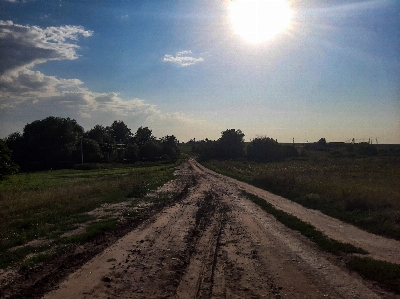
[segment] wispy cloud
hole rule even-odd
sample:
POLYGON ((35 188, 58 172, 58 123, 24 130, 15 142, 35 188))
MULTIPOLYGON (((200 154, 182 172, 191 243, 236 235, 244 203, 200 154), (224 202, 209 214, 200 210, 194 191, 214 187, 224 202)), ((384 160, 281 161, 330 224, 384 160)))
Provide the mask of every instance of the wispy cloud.
POLYGON ((193 57, 193 53, 189 50, 185 50, 185 51, 178 52, 173 56, 169 54, 166 54, 163 59, 164 62, 168 62, 175 63, 183 67, 184 67, 196 64, 204 61, 204 58, 200 57, 193 57))

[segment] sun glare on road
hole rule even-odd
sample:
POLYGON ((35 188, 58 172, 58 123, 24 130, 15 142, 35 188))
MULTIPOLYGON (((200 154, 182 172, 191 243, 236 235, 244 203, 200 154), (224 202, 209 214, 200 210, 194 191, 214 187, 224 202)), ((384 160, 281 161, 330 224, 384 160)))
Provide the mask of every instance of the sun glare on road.
POLYGON ((230 6, 230 16, 234 31, 247 41, 255 44, 263 42, 272 38, 287 29, 290 24, 292 18, 293 12, 286 0, 233 0, 230 6))

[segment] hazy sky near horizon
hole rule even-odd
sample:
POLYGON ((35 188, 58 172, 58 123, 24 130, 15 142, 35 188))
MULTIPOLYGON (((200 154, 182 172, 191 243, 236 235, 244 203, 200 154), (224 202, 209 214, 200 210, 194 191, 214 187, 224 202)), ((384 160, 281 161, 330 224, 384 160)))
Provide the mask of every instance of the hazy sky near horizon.
POLYGON ((218 139, 222 130, 234 128, 243 130, 246 140, 259 136, 268 136, 283 142, 312 142, 324 137, 328 141, 371 140, 381 143, 400 143, 400 1, 394 0, 297 0, 287 1, 294 13, 288 28, 273 38, 257 44, 248 42, 234 31, 229 13, 232 0, 140 0, 83 0, 0 0, 0 139, 16 131, 21 132, 27 123, 50 116, 69 117, 75 120, 87 130, 98 124, 108 126, 115 120, 122 120, 135 132, 139 126, 148 126, 156 137, 174 134, 181 141, 206 138, 218 139))

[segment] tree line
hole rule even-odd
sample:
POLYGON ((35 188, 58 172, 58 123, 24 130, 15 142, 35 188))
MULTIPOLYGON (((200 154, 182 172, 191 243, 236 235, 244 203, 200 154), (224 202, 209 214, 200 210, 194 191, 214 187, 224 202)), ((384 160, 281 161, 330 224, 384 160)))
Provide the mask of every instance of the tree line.
POLYGON ((217 141, 212 141, 207 139, 196 142, 192 142, 193 146, 192 151, 198 155, 199 159, 203 160, 216 159, 224 160, 245 159, 257 162, 269 162, 280 161, 289 157, 298 157, 298 152, 294 146, 280 144, 274 139, 267 137, 258 137, 254 139, 246 146, 244 140, 244 133, 239 129, 227 129, 221 133, 221 137, 217 141))
MULTIPOLYGON (((42 120, 37 120, 25 126, 22 134, 18 132, 10 134, 0 145, 0 150, 7 154, 9 167, 13 162, 23 170, 27 171, 34 170, 41 170, 53 168, 70 168, 77 164, 90 163, 121 163, 126 162, 133 163, 139 161, 174 160, 179 157, 178 141, 174 135, 168 135, 159 139, 153 136, 152 131, 147 127, 140 127, 134 134, 123 121, 115 121, 109 126, 105 127, 98 125, 87 131, 74 120, 69 118, 48 117, 42 120)), ((14 166, 11 171, 16 171, 14 166)))

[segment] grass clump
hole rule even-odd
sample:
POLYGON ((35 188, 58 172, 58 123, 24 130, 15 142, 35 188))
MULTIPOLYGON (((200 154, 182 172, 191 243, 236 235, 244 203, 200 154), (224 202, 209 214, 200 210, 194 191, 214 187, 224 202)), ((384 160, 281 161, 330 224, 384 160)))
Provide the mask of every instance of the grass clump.
POLYGON ((61 238, 60 242, 65 244, 70 243, 84 243, 88 241, 92 240, 96 237, 108 231, 115 230, 117 227, 118 223, 118 219, 114 218, 110 219, 106 219, 101 221, 97 221, 92 223, 87 227, 85 232, 81 234, 74 235, 66 238, 61 238))
POLYGON ((127 195, 128 198, 133 198, 131 197, 139 198, 143 197, 148 193, 149 189, 149 183, 144 181, 133 186, 133 187, 129 193, 127 195))
POLYGON ((315 243, 323 250, 331 253, 336 255, 352 253, 366 254, 367 252, 361 248, 352 245, 352 244, 340 242, 330 238, 318 230, 310 224, 305 222, 294 216, 283 211, 279 210, 275 208, 270 204, 264 200, 250 193, 243 191, 242 190, 242 194, 255 203, 268 213, 272 215, 279 221, 289 228, 298 231, 303 235, 309 238, 315 243))
POLYGON ((347 265, 351 270, 355 271, 363 277, 367 279, 372 280, 378 282, 380 286, 387 290, 395 292, 400 294, 400 265, 387 262, 383 261, 375 260, 370 258, 364 257, 352 257, 347 265))
POLYGON ((46 252, 42 253, 34 254, 33 256, 29 258, 25 258, 20 264, 21 268, 22 271, 27 270, 35 265, 39 263, 42 263, 52 258, 53 258, 54 254, 50 253, 44 253, 46 252))

